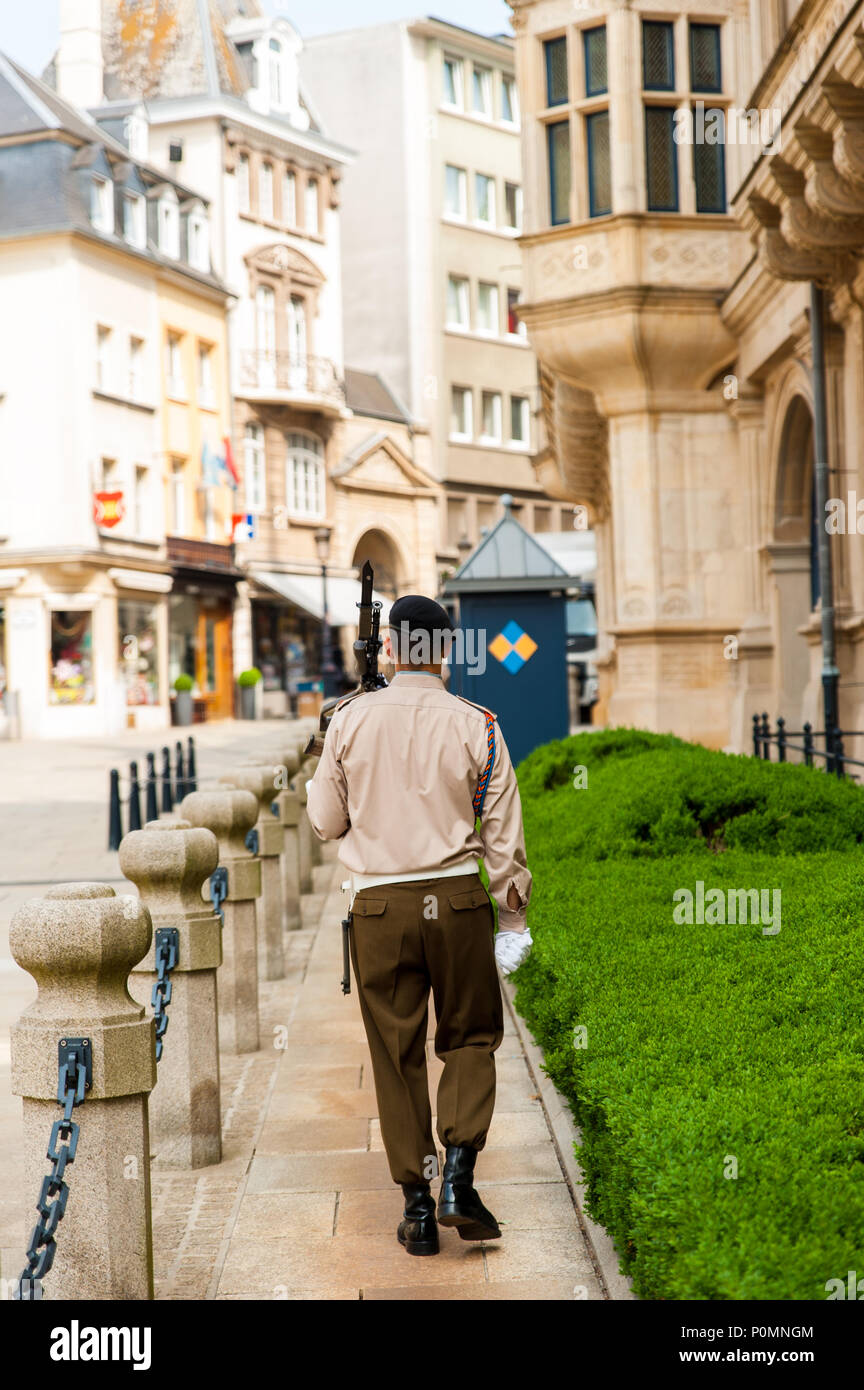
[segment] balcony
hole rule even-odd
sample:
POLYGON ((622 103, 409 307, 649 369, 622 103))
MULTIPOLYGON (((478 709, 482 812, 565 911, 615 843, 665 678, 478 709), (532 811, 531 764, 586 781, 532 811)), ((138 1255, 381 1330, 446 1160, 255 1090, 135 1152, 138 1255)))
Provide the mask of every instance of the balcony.
POLYGON ((344 381, 338 375, 335 364, 329 359, 309 356, 299 357, 289 352, 247 350, 241 353, 240 368, 240 395, 246 400, 301 406, 337 416, 346 406, 344 381))

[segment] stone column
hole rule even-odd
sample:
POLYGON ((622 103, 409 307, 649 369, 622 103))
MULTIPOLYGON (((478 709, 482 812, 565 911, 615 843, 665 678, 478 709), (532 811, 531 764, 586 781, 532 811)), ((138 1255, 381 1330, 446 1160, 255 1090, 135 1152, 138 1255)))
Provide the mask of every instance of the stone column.
POLYGON ((297 798, 299 820, 298 833, 299 889, 301 894, 312 892, 313 841, 317 838, 313 831, 306 812, 307 798, 304 773, 302 767, 293 783, 294 792, 297 798))
POLYGON ((284 834, 279 820, 272 809, 276 793, 277 768, 274 761, 260 767, 242 767, 222 777, 220 783, 251 792, 257 798, 258 814, 255 829, 258 841, 257 855, 261 862, 262 891, 256 907, 258 942, 258 962, 261 978, 268 980, 283 979, 285 974, 283 935, 283 899, 280 858, 284 843, 284 834))
MULTIPOLYGON (((71 1117, 81 1127, 74 1162, 67 1167, 68 1205, 56 1232, 56 1257, 46 1280, 47 1298, 82 1300, 152 1300, 153 1294, 150 1158, 147 1098, 156 1081, 154 1024, 126 989, 129 970, 145 955, 152 937, 149 910, 132 895, 117 896, 109 885, 85 882, 56 885, 42 898, 32 898, 15 913, 10 928, 11 955, 37 982, 39 994, 11 1030, 11 1075, 13 1092, 23 1097, 26 1193, 35 1202, 50 1165, 45 1155, 52 1127, 62 1114, 58 1102, 58 1045, 63 1039, 86 1039, 92 1059, 92 1085, 71 1117)), ((36 1218, 28 1216, 28 1237, 36 1218)))
POLYGON ((258 813, 258 800, 247 790, 226 790, 222 792, 196 792, 185 797, 181 805, 182 817, 192 825, 209 829, 215 834, 219 845, 219 866, 227 869, 227 897, 223 904, 222 962, 218 980, 220 1046, 223 1050, 237 1054, 258 1051, 259 1045, 256 903, 261 891, 261 863, 245 847, 245 837, 255 824, 258 813))
POLYGON ((176 819, 169 826, 159 820, 125 836, 118 851, 121 870, 138 888, 142 901, 150 909, 155 941, 130 978, 130 989, 143 1005, 150 1006, 156 975, 155 946, 158 929, 175 928, 178 934, 178 959, 172 973, 172 997, 167 1009, 168 1023, 158 1067, 158 1083, 149 1102, 153 1145, 162 1165, 185 1169, 201 1167, 221 1161, 220 1073, 217 1010, 217 971, 222 959, 221 924, 217 915, 202 900, 202 886, 218 865, 219 847, 213 832, 176 819))

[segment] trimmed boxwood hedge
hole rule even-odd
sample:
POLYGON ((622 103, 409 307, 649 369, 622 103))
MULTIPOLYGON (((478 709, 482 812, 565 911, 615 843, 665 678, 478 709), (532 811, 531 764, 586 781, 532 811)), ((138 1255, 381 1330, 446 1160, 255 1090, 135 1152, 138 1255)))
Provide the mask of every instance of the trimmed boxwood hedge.
POLYGON ((668 736, 623 730, 576 736, 538 749, 518 769, 534 888, 530 917, 535 950, 517 974, 517 1005, 545 1053, 545 1067, 570 1104, 583 1136, 577 1155, 587 1178, 589 1211, 613 1237, 639 1296, 651 1299, 825 1299, 826 1281, 864 1270, 864 794, 856 786, 808 769, 715 753, 668 736), (760 925, 675 925, 672 894, 701 880, 710 888, 782 889, 780 934, 764 935, 760 925), (587 788, 573 787, 576 766, 587 767, 587 788), (587 1047, 573 1045, 577 1024, 587 1029, 587 1047))

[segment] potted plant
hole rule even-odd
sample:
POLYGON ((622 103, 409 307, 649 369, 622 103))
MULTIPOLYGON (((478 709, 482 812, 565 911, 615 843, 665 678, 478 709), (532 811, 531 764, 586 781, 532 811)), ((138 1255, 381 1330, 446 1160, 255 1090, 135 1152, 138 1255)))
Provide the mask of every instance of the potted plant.
POLYGON ((175 724, 183 726, 191 725, 193 721, 193 700, 192 693, 194 681, 190 675, 182 673, 174 680, 174 687, 175 693, 174 710, 175 724))
POLYGON ((255 719, 256 715, 255 702, 255 689, 262 678, 262 672, 257 668, 253 667, 240 673, 238 679, 238 684, 240 688, 241 718, 246 719, 255 719))

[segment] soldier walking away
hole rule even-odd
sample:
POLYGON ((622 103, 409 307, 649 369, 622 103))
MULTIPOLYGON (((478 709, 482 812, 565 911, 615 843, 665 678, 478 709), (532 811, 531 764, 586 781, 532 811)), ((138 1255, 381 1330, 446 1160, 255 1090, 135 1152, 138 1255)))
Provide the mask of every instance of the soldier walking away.
POLYGON ((339 858, 351 873, 352 904, 351 955, 371 1057, 383 1139, 392 1177, 402 1187, 406 1205, 397 1238, 410 1255, 438 1254, 438 1224, 456 1227, 462 1240, 499 1239, 500 1228, 474 1188, 474 1162, 485 1144, 495 1100, 495 1052, 503 1039, 503 1006, 495 959, 506 976, 525 960, 532 943, 525 916, 532 884, 526 861, 519 792, 509 755, 494 714, 445 690, 440 673, 453 631, 446 610, 429 598, 409 594, 393 603, 384 646, 397 671, 388 687, 356 696, 336 709, 330 721, 319 766, 308 786, 308 815, 319 839, 340 841, 339 858), (438 1174, 425 1053, 430 988, 436 1014, 435 1051, 444 1064, 437 1097, 437 1132, 447 1154, 436 1208, 429 1181, 438 1174), (495 936, 493 908, 477 869, 482 855, 498 911, 498 932, 495 936))

